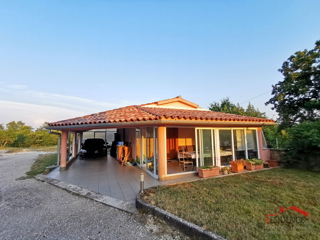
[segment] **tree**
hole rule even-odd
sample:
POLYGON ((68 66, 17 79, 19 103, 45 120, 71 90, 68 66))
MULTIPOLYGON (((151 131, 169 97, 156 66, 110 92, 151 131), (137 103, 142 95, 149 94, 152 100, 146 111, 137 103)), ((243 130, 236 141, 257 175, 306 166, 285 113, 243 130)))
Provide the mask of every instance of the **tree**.
POLYGON ((229 97, 225 97, 227 98, 222 99, 220 103, 218 102, 214 102, 210 104, 209 109, 209 110, 218 112, 222 112, 227 113, 241 115, 255 117, 265 118, 266 116, 267 115, 263 112, 258 111, 260 110, 254 108, 254 106, 249 103, 247 107, 247 109, 245 109, 242 107, 241 107, 239 103, 235 104, 230 101, 229 97))
POLYGON ((320 86, 320 41, 315 42, 315 48, 309 51, 306 50, 297 52, 288 58, 288 60, 283 63, 282 68, 278 70, 283 74, 284 78, 283 81, 279 81, 277 84, 272 86, 272 93, 273 97, 267 102, 264 104, 269 105, 269 104, 273 105, 272 109, 279 113, 279 121, 282 128, 293 126, 296 123, 300 123, 304 121, 316 121, 320 115, 320 100, 319 96, 320 86))
POLYGON ((305 121, 300 124, 296 124, 288 130, 289 136, 289 140, 287 144, 288 151, 285 156, 285 165, 291 167, 304 168, 313 171, 320 171, 320 119, 314 121, 305 121))
POLYGON ((25 123, 21 122, 23 121, 14 122, 16 121, 12 121, 6 124, 7 131, 8 130, 16 131, 18 130, 22 127, 25 126, 25 123))
POLYGON ((36 131, 32 131, 32 127, 28 126, 24 123, 20 121, 14 122, 16 121, 12 121, 6 124, 6 128, 2 129, 0 127, 0 147, 4 147, 8 146, 13 147, 28 147, 47 146, 56 145, 58 137, 55 135, 47 133, 49 132, 45 128, 45 124, 39 127, 36 131))

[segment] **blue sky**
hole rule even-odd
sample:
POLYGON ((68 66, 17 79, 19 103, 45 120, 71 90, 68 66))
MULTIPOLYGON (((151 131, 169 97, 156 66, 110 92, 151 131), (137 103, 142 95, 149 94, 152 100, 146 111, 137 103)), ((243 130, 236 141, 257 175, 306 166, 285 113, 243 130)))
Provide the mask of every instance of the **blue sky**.
POLYGON ((185 1, 105 1, 39 1, 1 1, 0 14, 0 123, 21 120, 35 128, 45 121, 57 121, 134 104, 141 104, 175 97, 179 95, 206 108, 213 102, 229 96, 232 101, 246 107, 250 98, 254 106, 267 113, 269 118, 276 117, 270 107, 263 104, 271 97, 271 85, 282 80, 282 75, 277 71, 285 60, 296 51, 313 48, 316 40, 320 40, 320 1, 283 1, 279 0, 275 1, 185 1))

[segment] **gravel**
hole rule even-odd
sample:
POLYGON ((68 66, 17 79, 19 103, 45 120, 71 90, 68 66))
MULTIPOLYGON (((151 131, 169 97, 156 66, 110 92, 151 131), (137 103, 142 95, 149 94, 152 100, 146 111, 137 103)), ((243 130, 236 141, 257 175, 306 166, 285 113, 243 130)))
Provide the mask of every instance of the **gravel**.
POLYGON ((77 195, 72 194, 49 184, 32 179, 16 180, 25 175, 40 152, 28 152, 7 154, 2 151, 0 154, 0 238, 5 239, 95 239, 189 239, 177 230, 170 227, 164 222, 150 215, 140 214, 130 214, 77 195))

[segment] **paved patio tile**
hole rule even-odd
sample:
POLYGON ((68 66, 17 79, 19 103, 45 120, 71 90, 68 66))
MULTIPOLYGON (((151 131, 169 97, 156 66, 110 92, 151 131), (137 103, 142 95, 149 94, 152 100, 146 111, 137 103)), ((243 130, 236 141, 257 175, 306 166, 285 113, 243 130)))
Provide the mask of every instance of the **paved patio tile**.
POLYGON ((110 194, 110 197, 114 198, 119 200, 126 201, 123 195, 121 194, 110 194))
POLYGON ((132 199, 127 200, 126 198, 126 201, 130 203, 134 203, 135 205, 136 201, 136 198, 132 199))
POLYGON ((104 194, 102 195, 110 196, 111 194, 109 188, 104 188, 100 189, 99 187, 99 193, 104 194))
POLYGON ((53 178, 85 188, 117 199, 134 203, 136 196, 140 190, 140 176, 143 172, 145 179, 145 188, 161 185, 165 185, 185 181, 195 180, 199 177, 187 177, 165 181, 161 182, 151 176, 137 166, 125 166, 119 165, 117 161, 112 157, 108 155, 107 157, 92 159, 76 159, 67 171, 59 171, 58 167, 46 176, 53 178))
POLYGON ((123 195, 125 199, 126 200, 135 199, 136 195, 137 194, 132 193, 134 194, 125 194, 123 195))

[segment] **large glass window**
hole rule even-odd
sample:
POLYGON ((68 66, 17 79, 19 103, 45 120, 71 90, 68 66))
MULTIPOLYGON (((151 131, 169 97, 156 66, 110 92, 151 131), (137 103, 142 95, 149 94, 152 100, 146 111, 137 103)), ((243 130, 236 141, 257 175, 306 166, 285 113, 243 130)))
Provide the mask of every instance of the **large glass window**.
POLYGON ((220 156, 221 166, 225 165, 229 165, 229 162, 233 160, 232 145, 232 139, 231 130, 219 130, 220 156))
POLYGON ((198 139, 198 147, 199 151, 198 160, 198 166, 210 166, 215 165, 213 161, 214 151, 214 143, 213 145, 214 139, 212 135, 212 130, 210 129, 200 129, 197 131, 198 139))
POLYGON ((256 135, 256 130, 248 129, 247 131, 246 129, 247 144, 248 158, 250 159, 254 158, 258 158, 257 140, 256 135))
POLYGON ((140 166, 142 166, 143 163, 143 159, 141 157, 141 130, 142 129, 138 128, 136 130, 136 145, 135 143, 136 147, 136 159, 135 159, 137 164, 140 166))
POLYGON ((173 128, 167 127, 166 131, 166 135, 167 139, 166 140, 167 162, 167 174, 172 174, 183 173, 197 170, 196 169, 196 154, 195 128, 173 128))
POLYGON ((146 160, 147 168, 150 172, 154 173, 154 131, 153 127, 147 127, 146 130, 146 160))
POLYGON ((235 159, 245 159, 246 157, 246 152, 245 139, 245 135, 244 130, 238 129, 237 130, 233 130, 234 147, 234 151, 235 159))
POLYGON ((222 166, 229 165, 229 162, 238 159, 255 158, 259 158, 259 152, 257 138, 257 130, 253 129, 236 129, 197 129, 197 145, 198 157, 197 162, 198 166, 208 165, 212 165, 214 164, 222 166))

